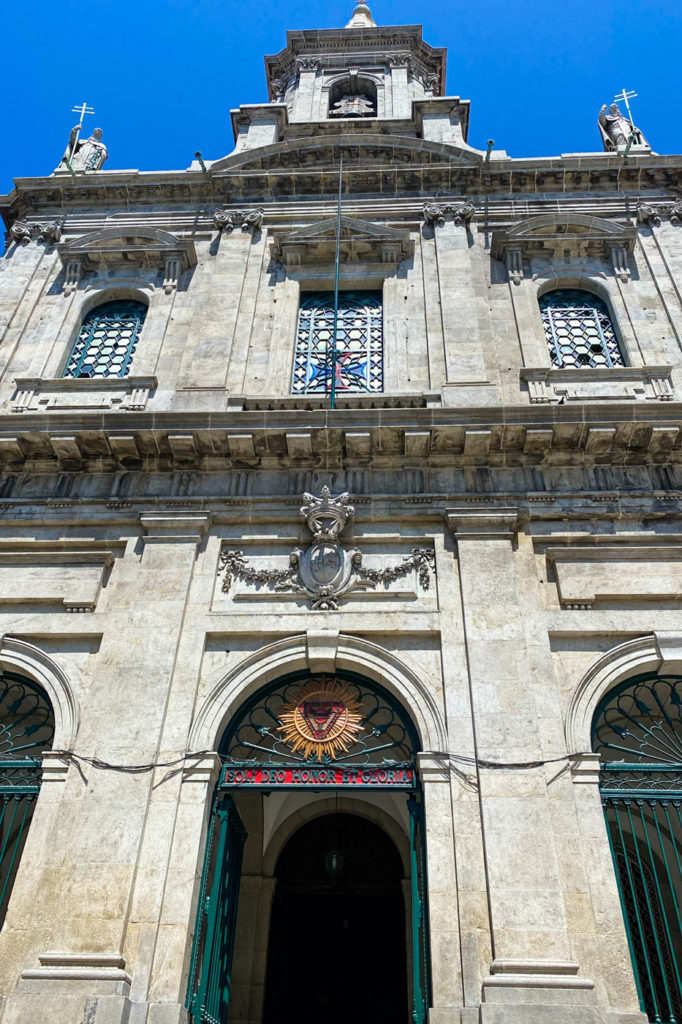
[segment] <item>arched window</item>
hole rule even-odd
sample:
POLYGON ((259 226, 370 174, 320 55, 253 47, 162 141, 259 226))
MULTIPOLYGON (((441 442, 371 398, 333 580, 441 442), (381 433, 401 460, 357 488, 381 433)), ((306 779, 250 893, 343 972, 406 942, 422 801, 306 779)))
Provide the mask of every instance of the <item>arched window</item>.
POLYGON ((147 309, 143 302, 131 300, 117 300, 100 305, 89 312, 84 319, 64 372, 64 377, 81 378, 101 378, 124 377, 128 373, 141 329, 145 319, 147 309))
POLYGON ((377 88, 375 83, 367 79, 358 79, 355 75, 335 82, 332 86, 329 95, 329 118, 352 118, 377 117, 377 88))
POLYGON ((682 1019, 682 677, 649 674, 630 679, 609 692, 599 705, 593 723, 593 749, 602 755, 600 782, 601 795, 642 1009, 651 1021, 669 1024, 682 1019))
POLYGON ((546 338, 553 365, 564 368, 594 368, 622 366, 624 362, 610 313, 605 302, 587 291, 575 289, 559 289, 545 293, 540 300, 540 309, 546 338))
POLYGON ((50 704, 42 688, 22 675, 3 671, 0 675, 0 926, 4 920, 9 899, 19 865, 41 780, 41 754, 51 747, 54 734, 54 718, 50 704))
POLYGON ((353 393, 377 393, 383 390, 383 333, 381 292, 340 292, 336 330, 336 353, 333 361, 332 339, 334 331, 334 294, 329 291, 305 296, 300 306, 292 385, 292 394, 330 392, 333 371, 336 392, 353 393))

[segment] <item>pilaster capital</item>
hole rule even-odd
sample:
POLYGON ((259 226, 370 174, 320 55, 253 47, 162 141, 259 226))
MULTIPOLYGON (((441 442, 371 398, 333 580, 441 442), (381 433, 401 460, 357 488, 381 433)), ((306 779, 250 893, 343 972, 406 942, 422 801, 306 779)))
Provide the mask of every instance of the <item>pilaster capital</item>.
POLYGON ((518 509, 514 508, 481 509, 459 508, 445 509, 445 516, 447 525, 457 540, 466 539, 503 539, 512 540, 518 529, 518 509))
POLYGON ((182 770, 182 783, 200 783, 211 787, 217 782, 222 765, 219 755, 215 752, 203 752, 186 761, 182 770))
POLYGON ((571 756, 570 761, 570 769, 572 781, 578 784, 585 784, 598 785, 601 760, 601 755, 597 753, 585 752, 581 752, 571 756))
POLYGON ((433 783, 440 783, 449 782, 451 776, 449 756, 445 753, 422 752, 417 755, 417 765, 419 777, 422 784, 433 783))
POLYGON ((212 518, 210 513, 179 510, 175 512, 140 512, 139 518, 143 533, 143 540, 145 544, 152 543, 166 543, 189 542, 199 543, 202 537, 211 526, 212 518))

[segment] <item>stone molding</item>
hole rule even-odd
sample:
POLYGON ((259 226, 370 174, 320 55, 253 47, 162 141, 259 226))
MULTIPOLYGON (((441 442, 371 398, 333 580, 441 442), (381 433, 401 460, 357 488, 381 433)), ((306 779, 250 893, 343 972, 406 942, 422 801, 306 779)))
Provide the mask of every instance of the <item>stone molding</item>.
POLYGON ((198 544, 211 525, 212 517, 210 513, 198 512, 190 510, 174 512, 139 512, 139 520, 143 533, 143 540, 144 544, 157 543, 191 542, 198 544))
POLYGON ((609 690, 623 680, 641 673, 664 670, 669 662, 677 668, 680 664, 675 656, 671 660, 669 652, 679 650, 675 644, 671 645, 668 634, 663 634, 664 647, 668 652, 668 657, 663 658, 656 633, 652 633, 616 645, 600 657, 586 672, 574 690, 567 708, 564 727, 568 752, 575 753, 590 753, 592 744, 591 730, 594 714, 600 701, 609 690))
POLYGON ((572 962, 534 960, 495 959, 491 965, 489 975, 483 981, 483 989, 500 988, 504 989, 515 988, 575 990, 594 991, 595 985, 591 979, 578 977, 579 964, 572 962))
MULTIPOLYGON (((410 239, 408 231, 397 229, 354 217, 341 216, 341 254, 343 262, 361 262, 386 267, 394 267, 410 257, 414 250, 414 242, 410 239)), ((273 258, 288 269, 300 266, 313 266, 322 270, 333 266, 336 252, 337 226, 336 219, 327 219, 286 233, 275 233, 272 248, 273 258)))
POLYGON ((447 754, 434 753, 430 751, 420 752, 417 756, 417 767, 420 780, 423 784, 434 783, 449 783, 451 779, 451 767, 450 760, 447 754))
MULTIPOLYGON (((225 728, 232 717, 249 697, 267 683, 291 672, 308 670, 309 654, 307 633, 276 641, 246 656, 237 667, 218 673, 196 713, 190 730, 189 749, 202 750, 216 749, 225 728)), ((340 633, 335 660, 335 670, 348 669, 382 685, 398 699, 414 722, 424 749, 441 750, 446 748, 446 729, 436 700, 422 678, 392 652, 370 641, 340 633)))
POLYGON ((199 783, 210 787, 214 785, 218 780, 222 766, 221 760, 218 754, 214 752, 199 753, 186 761, 182 769, 182 783, 199 783))
POLYGON ((55 410, 121 411, 140 412, 145 410, 150 394, 156 390, 158 383, 156 376, 130 376, 121 378, 15 378, 14 383, 16 388, 11 409, 13 413, 37 412, 55 410))
POLYGON ((53 750, 71 750, 75 741, 80 720, 80 708, 68 677, 53 658, 33 643, 15 638, 10 635, 5 635, 0 638, 0 667, 25 674, 44 689, 50 701, 55 718, 55 732, 53 742, 53 750))
POLYGON ((570 755, 569 765, 572 781, 577 784, 598 785, 600 780, 600 775, 601 755, 597 753, 583 752, 570 755))
POLYGON ((220 460, 226 468, 254 468, 268 465, 273 451, 280 452, 278 466, 307 464, 313 469, 339 456, 347 466, 360 465, 364 470, 376 460, 383 464, 387 436, 404 455, 411 455, 415 430, 425 463, 453 466, 504 466, 510 452, 516 460, 523 452, 537 456, 537 444, 541 437, 549 466, 556 446, 559 463, 570 453, 577 465, 590 464, 597 446, 601 455, 611 453, 622 464, 640 464, 648 455, 676 457, 682 452, 681 403, 644 401, 634 404, 630 402, 539 404, 511 410, 504 406, 438 408, 433 402, 425 407, 383 406, 374 398, 375 407, 350 406, 335 413, 323 407, 307 409, 304 420, 311 439, 309 455, 296 443, 290 460, 287 441, 292 425, 287 406, 268 410, 255 401, 242 411, 202 412, 160 412, 150 418, 129 412, 105 412, 94 418, 81 410, 53 414, 25 411, 20 418, 8 414, 0 418, 0 467, 13 470, 36 459, 45 464, 67 461, 88 468, 91 459, 99 471, 134 462, 142 465, 202 469, 205 458, 214 471, 220 460), (365 454, 358 452, 358 435, 362 436, 365 454))
POLYGON ((79 282, 85 272, 119 269, 129 269, 133 267, 162 270, 164 275, 163 287, 168 295, 177 287, 181 272, 196 265, 197 259, 194 243, 191 239, 181 239, 167 231, 138 225, 133 227, 108 227, 98 231, 93 231, 56 247, 65 272, 63 286, 65 294, 69 294, 78 287, 79 282))
POLYGON ((512 540, 518 529, 518 523, 519 513, 517 508, 508 508, 458 509, 454 508, 445 510, 446 523, 457 541, 464 539, 499 539, 512 540))
POLYGON ((573 401, 577 402, 610 400, 623 401, 641 400, 672 401, 674 396, 671 365, 643 366, 613 367, 608 369, 537 367, 524 367, 519 370, 520 379, 527 383, 531 404, 560 404, 573 401))
POLYGON ((596 257, 609 262, 615 275, 624 282, 630 279, 628 259, 634 252, 637 230, 633 225, 620 223, 600 217, 569 211, 561 211, 534 216, 505 229, 492 231, 491 257, 504 262, 511 282, 517 286, 523 278, 523 261, 535 258, 550 260, 557 258, 581 261, 596 257))
POLYGON ((21 979, 92 981, 123 983, 127 985, 132 984, 132 978, 125 970, 125 959, 121 954, 60 952, 49 951, 38 956, 41 967, 25 969, 21 972, 21 979))

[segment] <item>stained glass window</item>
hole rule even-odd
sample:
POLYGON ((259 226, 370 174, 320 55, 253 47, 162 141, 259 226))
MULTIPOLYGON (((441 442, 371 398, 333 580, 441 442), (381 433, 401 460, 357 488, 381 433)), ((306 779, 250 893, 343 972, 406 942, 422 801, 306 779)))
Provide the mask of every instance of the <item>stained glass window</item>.
MULTIPOLYGON (((335 390, 339 393, 377 393, 383 390, 383 342, 382 295, 380 291, 340 292, 336 335, 335 390)), ((332 341, 334 325, 334 297, 332 291, 305 295, 300 305, 292 385, 292 393, 324 393, 331 391, 332 357, 332 341)))
POLYGON ((127 375, 146 314, 146 306, 137 300, 110 301, 95 308, 85 317, 64 372, 64 377, 83 378, 100 378, 123 377, 127 375))
POLYGON ((584 290, 560 289, 546 293, 540 300, 540 308, 545 334, 553 365, 565 368, 623 366, 624 362, 610 314, 606 305, 600 298, 584 290))

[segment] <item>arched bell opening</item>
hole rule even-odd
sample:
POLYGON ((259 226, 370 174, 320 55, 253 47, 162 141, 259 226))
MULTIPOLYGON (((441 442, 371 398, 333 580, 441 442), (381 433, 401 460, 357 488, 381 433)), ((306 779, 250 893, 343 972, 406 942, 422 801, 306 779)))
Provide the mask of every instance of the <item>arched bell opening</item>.
POLYGON ((263 1024, 343 1024, 350 1019, 362 1024, 384 1019, 397 1022, 408 1020, 404 883, 402 859, 391 838, 376 824, 355 814, 334 813, 321 816, 301 826, 282 849, 275 871, 276 884, 271 915, 263 1024))
POLYGON ((592 727, 593 750, 601 755, 600 791, 641 1007, 651 1021, 674 1024, 682 1019, 682 677, 649 673, 628 679, 607 693, 596 710, 592 727))
MULTIPOLYGON (((192 1023, 246 1021, 256 1024, 307 1020, 301 1005, 278 996, 289 974, 292 938, 285 942, 285 921, 299 901, 292 930, 318 943, 321 927, 327 928, 325 943, 346 957, 348 971, 352 968, 354 939, 350 946, 343 933, 357 935, 364 909, 384 937, 386 951, 375 958, 374 986, 395 988, 396 1012, 390 1020, 425 1022, 428 1003, 427 931, 421 795, 416 776, 417 732, 407 711, 384 688, 352 672, 321 674, 299 672, 270 683, 247 700, 228 725, 219 748, 223 765, 209 832, 188 994, 192 1023), (310 871, 295 874, 304 846, 312 859, 310 871)), ((327 1020, 337 1002, 331 985, 318 978, 315 1020, 324 1012, 327 1020), (319 1009, 329 999, 328 1011, 319 1009)), ((299 951, 302 970, 306 960, 305 951, 299 951)))

